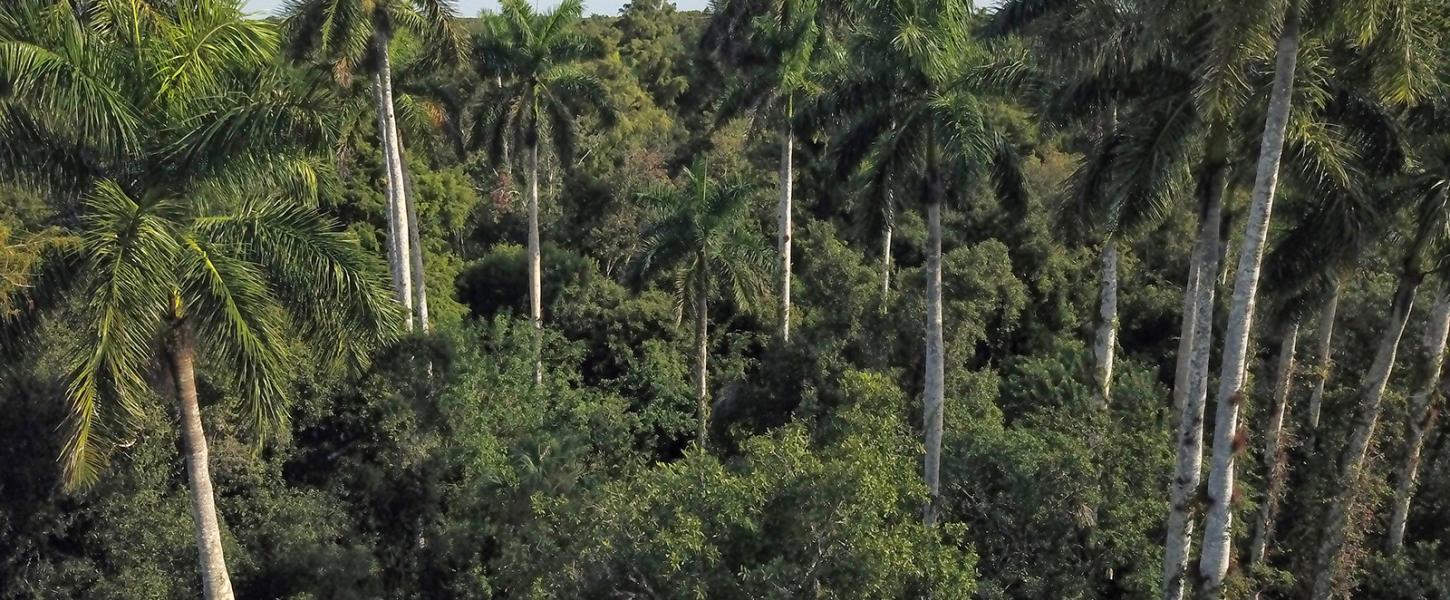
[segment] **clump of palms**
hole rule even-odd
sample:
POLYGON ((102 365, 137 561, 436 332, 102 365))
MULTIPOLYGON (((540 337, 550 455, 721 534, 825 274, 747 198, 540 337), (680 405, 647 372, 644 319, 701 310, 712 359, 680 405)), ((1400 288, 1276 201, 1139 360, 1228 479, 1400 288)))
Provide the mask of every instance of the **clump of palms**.
POLYGON ((698 409, 697 442, 702 448, 706 444, 710 414, 708 387, 709 303, 711 297, 722 297, 741 307, 749 308, 768 296, 773 264, 764 241, 754 227, 749 213, 758 190, 743 178, 727 177, 719 181, 709 179, 706 165, 702 162, 683 172, 680 186, 663 186, 640 193, 640 197, 650 208, 653 214, 644 230, 639 254, 634 258, 633 271, 642 277, 668 272, 677 303, 693 318, 695 345, 694 383, 698 409))
POLYGON ((315 59, 331 70, 334 78, 346 87, 358 73, 370 78, 379 139, 384 159, 390 263, 395 294, 406 309, 404 324, 410 330, 416 321, 422 331, 429 331, 429 321, 422 249, 420 245, 416 209, 409 187, 402 137, 399 133, 391 51, 393 39, 399 31, 410 33, 423 42, 427 52, 425 62, 432 66, 461 63, 466 53, 465 34, 456 20, 451 0, 288 0, 283 9, 282 30, 287 39, 288 51, 294 58, 315 59))
POLYGON ((46 188, 56 204, 73 204, 76 215, 60 225, 78 241, 47 254, 35 268, 59 267, 68 277, 38 277, 25 310, 3 324, 10 330, 47 315, 63 315, 76 334, 63 338, 68 356, 69 433, 61 460, 69 486, 85 486, 97 480, 112 450, 157 391, 177 401, 205 597, 232 598, 213 494, 196 382, 198 361, 218 367, 217 374, 244 399, 244 411, 260 436, 286 421, 283 397, 287 341, 293 333, 331 343, 322 353, 355 357, 388 336, 393 313, 377 270, 353 239, 313 208, 320 173, 309 151, 330 134, 320 112, 327 98, 304 90, 273 69, 277 32, 266 22, 245 19, 235 0, 200 0, 184 7, 154 6, 138 15, 117 3, 86 5, 25 0, 0 9, 0 88, 18 91, 7 105, 11 119, 35 124, 24 139, 2 142, 6 175, 66 183, 46 188), (65 149, 78 159, 31 163, 19 143, 65 149), (162 390, 151 390, 147 376, 155 368, 168 376, 162 390))
POLYGON ((542 377, 542 365, 537 361, 542 337, 541 256, 539 222, 539 188, 541 137, 548 136, 550 148, 562 167, 572 163, 578 133, 576 115, 585 110, 597 113, 606 125, 613 122, 616 113, 601 82, 581 67, 581 62, 602 56, 602 49, 578 30, 583 8, 581 0, 565 0, 550 12, 538 13, 525 0, 504 0, 499 14, 485 16, 483 31, 474 38, 473 63, 480 87, 466 108, 469 148, 485 147, 495 164, 508 160, 510 146, 523 149, 528 176, 528 269, 530 316, 535 332, 536 382, 542 377))

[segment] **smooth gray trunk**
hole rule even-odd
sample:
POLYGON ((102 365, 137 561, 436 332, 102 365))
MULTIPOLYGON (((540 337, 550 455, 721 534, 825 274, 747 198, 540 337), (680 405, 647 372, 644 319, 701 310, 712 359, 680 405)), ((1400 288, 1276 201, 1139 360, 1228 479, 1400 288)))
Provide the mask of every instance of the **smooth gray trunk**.
POLYGON ((1099 312, 1094 341, 1095 375, 1095 402, 1099 410, 1108 410, 1111 398, 1111 387, 1118 322, 1118 265, 1119 261, 1117 241, 1109 240, 1104 245, 1101 256, 1099 312))
POLYGON ((169 342, 168 353, 179 409, 181 439, 188 479, 190 503, 195 527, 195 537, 199 555, 199 572, 202 580, 203 596, 208 600, 232 600, 234 596, 224 555, 209 465, 209 452, 201 418, 194 372, 195 354, 194 345, 183 325, 178 325, 169 342))
POLYGON ((380 41, 381 66, 379 70, 379 84, 381 89, 385 130, 383 138, 391 191, 390 205, 391 219, 396 223, 393 243, 397 250, 398 278, 403 305, 407 313, 406 327, 410 332, 414 326, 414 280, 412 272, 413 261, 410 243, 412 236, 407 213, 407 203, 394 104, 387 41, 380 41))
POLYGON ((1376 427, 1382 397, 1395 362, 1399 343, 1412 309, 1419 278, 1417 274, 1407 273, 1401 275, 1375 357, 1360 389, 1351 432, 1340 457, 1336 483, 1332 488, 1335 492, 1324 520, 1311 595, 1314 600, 1327 600, 1333 593, 1338 571, 1337 566, 1344 541, 1348 512, 1353 502, 1362 466, 1376 427))
POLYGON ((894 230, 894 219, 888 218, 884 228, 883 236, 882 257, 882 302, 881 311, 885 313, 889 304, 888 300, 890 295, 892 262, 892 241, 894 230))
POLYGON ((1433 424, 1436 414, 1433 406, 1440 387, 1447 337, 1450 332, 1450 292, 1442 285, 1442 290, 1427 324, 1417 371, 1418 381, 1410 399, 1407 420, 1405 450, 1395 474, 1395 492, 1385 551, 1393 556, 1403 548, 1405 529, 1426 435, 1433 424))
POLYGON ((379 142, 382 151, 385 175, 386 220, 388 229, 387 240, 387 252, 390 270, 390 275, 395 300, 405 306, 405 327, 411 329, 412 322, 411 295, 406 291, 403 265, 407 261, 400 242, 401 238, 397 214, 399 182, 395 179, 395 172, 392 166, 393 157, 388 148, 387 104, 380 73, 375 73, 371 76, 377 115, 379 142))
POLYGON ((1175 386, 1175 402, 1181 402, 1181 413, 1176 418, 1176 457, 1174 475, 1170 485, 1170 510, 1166 525, 1162 596, 1167 600, 1180 600, 1184 595, 1193 530, 1193 508, 1201 480, 1202 466, 1203 426, 1212 343, 1217 274, 1219 270, 1219 233, 1222 220, 1222 196, 1227 175, 1226 166, 1217 156, 1206 161, 1199 185, 1204 207, 1190 268, 1190 280, 1187 286, 1183 329, 1187 344, 1180 339, 1179 380, 1175 386))
POLYGON ((1307 422, 1312 436, 1318 430, 1324 392, 1332 371, 1332 341, 1341 284, 1336 283, 1330 292, 1320 312, 1316 343, 1317 354, 1315 367, 1312 373, 1313 385, 1309 400, 1307 422))
POLYGON ((1190 365, 1197 323, 1197 310, 1198 290, 1201 283, 1200 272, 1202 260, 1201 255, 1202 233, 1200 230, 1200 239, 1190 256, 1188 275, 1186 281, 1180 320, 1180 335, 1176 355, 1174 382, 1172 393, 1173 403, 1171 414, 1171 424, 1174 431, 1178 430, 1188 394, 1190 365))
POLYGON ((420 229, 411 174, 407 168, 407 161, 403 151, 403 144, 399 136, 399 145, 400 154, 397 159, 402 167, 404 182, 402 188, 409 228, 409 236, 410 263, 414 294, 416 315, 421 331, 427 333, 431 328, 429 313, 423 251, 420 239, 420 229))
POLYGON ((1235 475, 1235 441, 1239 428, 1238 419, 1244 393, 1242 389, 1263 254, 1272 211, 1287 125, 1290 116, 1299 42, 1300 19, 1298 2, 1291 2, 1277 46, 1275 74, 1261 144, 1255 184, 1238 259, 1233 298, 1225 333, 1216 410, 1211 466, 1207 494, 1209 502, 1205 523, 1199 569, 1202 584, 1201 595, 1206 598, 1221 598, 1231 555, 1233 519, 1231 507, 1235 475))
POLYGON ((1264 497, 1259 508, 1249 555, 1249 563, 1251 567, 1264 561, 1277 514, 1277 508, 1282 497, 1288 469, 1285 448, 1284 424, 1289 410, 1295 364, 1295 355, 1299 329, 1298 324, 1294 323, 1288 326, 1282 337, 1276 366, 1272 398, 1273 406, 1266 426, 1263 459, 1267 473, 1264 497))
POLYGON ((782 133, 782 144, 779 169, 778 240, 778 267, 780 271, 779 324, 781 340, 789 343, 791 319, 792 216, 793 158, 793 127, 788 118, 782 133))
POLYGON ((694 304, 696 354, 694 380, 698 412, 697 444, 703 449, 707 444, 710 407, 707 384, 708 354, 708 307, 707 303, 708 291, 707 257, 702 250, 697 257, 699 272, 695 282, 694 304))
MULTIPOLYGON (((928 503, 924 511, 924 523, 929 527, 935 524, 939 506, 940 490, 939 478, 944 419, 944 351, 942 301, 942 251, 941 206, 938 195, 935 191, 927 206, 929 232, 926 263, 927 288, 926 293, 925 364, 923 402, 923 427, 926 452, 924 460, 924 477, 928 490, 928 503)), ((933 187, 941 185, 933 181, 933 187)))
POLYGON ((528 276, 530 311, 530 319, 533 331, 534 375, 535 384, 541 383, 543 371, 541 358, 542 348, 541 253, 539 223, 539 150, 536 136, 529 146, 529 184, 527 245, 528 263, 528 276))

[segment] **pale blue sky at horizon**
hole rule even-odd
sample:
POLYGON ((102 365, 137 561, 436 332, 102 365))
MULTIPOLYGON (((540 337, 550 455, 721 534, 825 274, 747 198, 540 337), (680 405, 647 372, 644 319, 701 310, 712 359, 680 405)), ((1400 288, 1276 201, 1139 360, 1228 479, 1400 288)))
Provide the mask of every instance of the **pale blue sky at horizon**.
MULTIPOLYGON (((629 0, 584 0, 587 14, 616 15, 629 0)), ((477 16, 483 9, 497 10, 498 4, 497 0, 458 0, 457 4, 460 16, 477 16)), ((283 4, 285 0, 244 0, 244 4, 249 12, 269 15, 273 13, 283 4)), ((703 10, 708 4, 708 0, 676 0, 675 4, 682 10, 703 10)), ((557 4, 557 0, 536 0, 535 4, 542 7, 550 7, 557 4)))

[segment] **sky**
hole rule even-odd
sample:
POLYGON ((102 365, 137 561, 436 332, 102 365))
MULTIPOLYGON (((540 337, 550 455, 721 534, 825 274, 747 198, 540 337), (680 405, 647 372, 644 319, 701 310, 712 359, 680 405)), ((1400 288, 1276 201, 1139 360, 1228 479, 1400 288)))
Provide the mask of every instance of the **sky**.
MULTIPOLYGON (((616 15, 620 9, 629 0, 584 0, 586 12, 593 14, 616 15)), ((498 5, 497 0, 456 0, 460 16, 475 16, 483 9, 497 10, 498 5)), ((243 0, 249 11, 265 14, 270 14, 283 4, 283 0, 243 0)), ((707 5, 709 0, 675 0, 676 5, 683 10, 703 10, 707 5)), ((547 7, 557 4, 557 0, 535 0, 536 5, 547 7)))

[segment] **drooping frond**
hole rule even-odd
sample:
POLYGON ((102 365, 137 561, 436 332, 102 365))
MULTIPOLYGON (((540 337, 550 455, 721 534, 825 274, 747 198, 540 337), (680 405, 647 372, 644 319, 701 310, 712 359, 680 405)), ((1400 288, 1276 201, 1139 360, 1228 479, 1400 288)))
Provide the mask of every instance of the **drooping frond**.
POLYGON ((329 344, 335 355, 358 356, 395 334, 388 324, 397 323, 389 292, 383 287, 377 265, 352 237, 335 223, 304 205, 280 198, 247 201, 225 214, 199 217, 194 226, 198 236, 236 248, 236 258, 259 265, 271 291, 292 314, 291 324, 303 338, 329 344))
POLYGON ((81 242, 81 254, 90 278, 85 285, 87 292, 78 308, 79 340, 72 355, 66 397, 71 409, 68 421, 70 433, 63 451, 65 478, 70 486, 84 486, 93 483, 104 465, 109 447, 126 423, 142 413, 142 399, 148 392, 143 373, 155 356, 161 324, 167 321, 165 314, 171 305, 174 280, 170 270, 180 252, 167 213, 176 208, 162 199, 134 200, 112 181, 102 182, 88 199, 85 233, 81 242))
POLYGON ((203 352, 228 364, 228 370, 246 404, 246 415, 254 431, 262 438, 275 431, 285 422, 281 374, 288 364, 282 351, 282 306, 268 289, 263 274, 255 264, 230 255, 222 246, 212 244, 206 239, 189 236, 182 239, 183 253, 177 265, 179 293, 186 305, 187 322, 196 336, 203 352))

